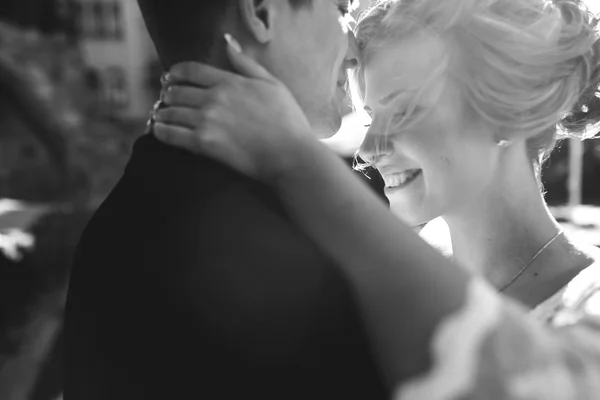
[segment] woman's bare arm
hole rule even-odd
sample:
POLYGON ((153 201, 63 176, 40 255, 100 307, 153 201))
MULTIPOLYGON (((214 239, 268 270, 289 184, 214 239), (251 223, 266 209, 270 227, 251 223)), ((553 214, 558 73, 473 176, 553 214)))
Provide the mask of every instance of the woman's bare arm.
POLYGON ((162 141, 216 158, 245 174, 268 183, 278 192, 290 215, 299 225, 350 277, 356 289, 374 348, 381 360, 391 384, 425 371, 429 363, 429 346, 432 333, 443 318, 460 308, 469 276, 439 254, 396 218, 360 179, 350 172, 342 160, 316 139, 304 114, 286 88, 249 57, 232 53, 232 62, 252 79, 197 63, 183 63, 171 69, 169 83, 164 99, 169 106, 157 112, 154 133, 162 141))
MULTIPOLYGON (((164 142, 212 157, 251 177, 267 182, 278 192, 290 215, 298 224, 350 277, 356 289, 372 341, 391 384, 397 386, 396 399, 546 399, 597 398, 597 373, 600 363, 598 343, 600 324, 595 320, 561 332, 532 320, 523 308, 499 295, 488 285, 445 259, 418 237, 410 228, 398 221, 364 184, 346 168, 343 162, 315 139, 304 116, 290 93, 265 71, 246 57, 231 53, 232 62, 249 79, 195 64, 173 69, 178 82, 196 86, 172 90, 164 97, 171 106, 159 115, 154 133, 164 142)), ((596 268, 597 281, 589 281, 597 302, 600 291, 600 271, 596 268)))
POLYGON ((425 370, 429 364, 428 360, 432 333, 443 318, 461 307, 469 276, 428 245, 407 226, 393 216, 387 208, 360 179, 349 171, 346 165, 327 148, 314 140, 305 140, 297 144, 293 163, 288 161, 286 171, 276 183, 275 187, 291 216, 314 241, 339 264, 350 277, 358 293, 374 346, 392 383, 396 383, 425 370))

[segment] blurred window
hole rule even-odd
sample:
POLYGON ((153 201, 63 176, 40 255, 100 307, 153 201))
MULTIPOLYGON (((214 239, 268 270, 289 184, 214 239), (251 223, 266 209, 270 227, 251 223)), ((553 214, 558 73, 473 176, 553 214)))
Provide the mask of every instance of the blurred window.
POLYGON ((112 32, 111 30, 112 38, 118 40, 123 39, 123 21, 121 17, 121 5, 118 1, 114 1, 108 8, 111 22, 112 32))
POLYGON ((104 71, 103 78, 103 82, 105 97, 108 106, 112 109, 119 109, 127 106, 129 99, 126 75, 123 69, 119 67, 110 67, 104 71))
POLYGON ((76 33, 77 33, 78 37, 81 37, 85 35, 84 29, 83 18, 83 11, 81 3, 77 2, 73 2, 71 6, 72 7, 72 11, 74 15, 76 33))
POLYGON ((103 39, 107 38, 107 27, 105 15, 104 10, 105 7, 104 2, 96 1, 91 4, 92 8, 93 24, 94 28, 92 31, 95 38, 99 39, 103 39))
POLYGON ((75 6, 78 21, 79 33, 84 37, 89 39, 104 40, 122 40, 124 35, 124 29, 122 16, 121 3, 118 1, 103 1, 99 0, 91 1, 80 0, 75 6))
POLYGON ((95 35, 96 29, 95 25, 95 21, 93 13, 92 4, 87 2, 80 5, 81 9, 81 14, 80 12, 81 19, 82 33, 85 38, 93 38, 95 35))

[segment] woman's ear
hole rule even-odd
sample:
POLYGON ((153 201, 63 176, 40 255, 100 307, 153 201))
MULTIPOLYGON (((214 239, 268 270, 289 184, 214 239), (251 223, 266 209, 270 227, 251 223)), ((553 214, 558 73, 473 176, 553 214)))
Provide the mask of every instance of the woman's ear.
POLYGON ((265 44, 271 41, 273 36, 273 22, 276 12, 276 7, 275 0, 239 0, 240 19, 250 34, 258 43, 265 44))

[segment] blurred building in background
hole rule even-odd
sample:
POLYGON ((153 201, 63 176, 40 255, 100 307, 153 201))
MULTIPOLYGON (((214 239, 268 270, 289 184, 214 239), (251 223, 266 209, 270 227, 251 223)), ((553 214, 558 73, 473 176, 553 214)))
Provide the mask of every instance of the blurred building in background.
POLYGON ((136 1, 128 0, 60 0, 59 6, 64 7, 66 13, 70 7, 74 15, 78 41, 86 64, 94 70, 98 91, 99 103, 110 112, 121 116, 137 118, 146 116, 156 94, 149 87, 150 73, 157 58, 136 1))

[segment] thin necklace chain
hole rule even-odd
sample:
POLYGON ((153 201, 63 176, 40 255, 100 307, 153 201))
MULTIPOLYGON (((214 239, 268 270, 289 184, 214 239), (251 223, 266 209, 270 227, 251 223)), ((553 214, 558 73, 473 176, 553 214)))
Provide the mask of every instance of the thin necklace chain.
POLYGON ((517 280, 533 263, 560 235, 564 232, 561 230, 540 248, 526 265, 519 270, 515 276, 511 279, 502 287, 497 292, 502 292, 505 290, 517 280))

